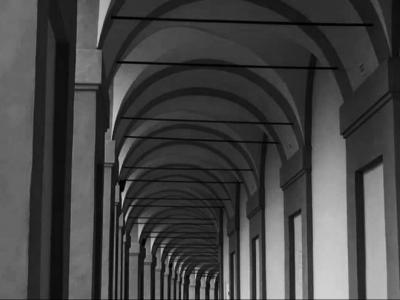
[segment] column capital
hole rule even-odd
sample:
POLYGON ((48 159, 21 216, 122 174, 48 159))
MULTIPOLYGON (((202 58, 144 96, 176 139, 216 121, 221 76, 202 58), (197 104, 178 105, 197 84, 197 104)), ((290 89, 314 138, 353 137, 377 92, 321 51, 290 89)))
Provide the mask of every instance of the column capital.
POLYGON ((115 142, 111 137, 110 129, 109 128, 105 134, 105 140, 104 159, 104 166, 107 167, 111 168, 114 166, 115 162, 115 142))
POLYGON ((101 83, 102 71, 102 51, 97 49, 77 49, 76 54, 75 84, 75 90, 97 90, 101 83))
POLYGON ((139 255, 140 251, 140 244, 138 242, 132 241, 132 240, 131 238, 130 248, 129 252, 132 253, 136 253, 134 254, 138 253, 139 255))
POLYGON ((146 255, 144 262, 145 265, 148 265, 153 263, 153 257, 150 255, 146 255))
POLYGON ((123 243, 127 244, 125 243, 129 242, 129 238, 125 233, 123 236, 123 243))
POLYGON ((216 280, 216 278, 211 278, 210 281, 210 287, 214 288, 216 280))
POLYGON ((138 257, 140 254, 140 252, 135 252, 129 251, 129 257, 138 257))
POLYGON ((123 228, 124 224, 123 214, 122 213, 119 217, 118 222, 119 228, 123 228))
POLYGON ((120 200, 120 189, 118 184, 116 184, 115 187, 115 204, 119 204, 120 200))

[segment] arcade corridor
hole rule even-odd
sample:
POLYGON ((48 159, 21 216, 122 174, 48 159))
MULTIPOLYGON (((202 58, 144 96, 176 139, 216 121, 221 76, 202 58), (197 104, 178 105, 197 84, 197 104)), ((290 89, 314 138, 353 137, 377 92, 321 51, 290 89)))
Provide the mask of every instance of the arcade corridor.
POLYGON ((0 299, 7 299, 276 299, 400 299, 400 58, 400 0, 0 0, 0 200, 0 299))

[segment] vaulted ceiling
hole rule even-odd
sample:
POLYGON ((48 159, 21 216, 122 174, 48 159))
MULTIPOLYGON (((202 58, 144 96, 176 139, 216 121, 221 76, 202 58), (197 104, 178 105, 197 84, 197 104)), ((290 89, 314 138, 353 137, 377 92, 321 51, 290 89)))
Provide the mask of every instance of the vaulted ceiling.
MULTIPOLYGON (((308 69, 331 68, 320 72, 333 72, 344 100, 390 55, 391 40, 390 17, 386 14, 392 1, 366 0, 276 0, 272 1, 260 0, 111 0, 108 12, 101 21, 100 46, 103 50, 104 78, 111 98, 112 130, 117 147, 121 180, 127 179, 123 193, 123 208, 128 226, 142 241, 151 239, 153 252, 161 245, 169 249, 163 253, 179 257, 179 264, 190 269, 196 266, 207 272, 218 272, 217 263, 208 256, 196 258, 193 252, 178 245, 216 245, 221 228, 219 217, 222 209, 229 218, 235 214, 239 185, 248 199, 257 193, 261 176, 263 147, 276 147, 283 162, 304 146, 306 116, 305 105, 308 69), (280 24, 252 24, 232 22, 205 22, 204 19, 213 20, 274 21, 280 24), (194 19, 199 21, 173 21, 169 19, 194 19)), ((208 252, 217 259, 218 255, 211 247, 208 252)))

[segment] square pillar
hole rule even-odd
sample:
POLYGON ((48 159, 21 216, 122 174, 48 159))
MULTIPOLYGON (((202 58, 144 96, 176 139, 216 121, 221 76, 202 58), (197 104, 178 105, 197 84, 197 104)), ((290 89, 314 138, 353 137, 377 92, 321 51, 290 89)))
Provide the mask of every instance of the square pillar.
POLYGON ((112 233, 111 231, 112 237, 112 266, 111 270, 112 274, 110 274, 112 282, 112 286, 111 291, 112 292, 111 299, 117 299, 118 285, 118 273, 119 267, 118 263, 119 251, 119 225, 120 203, 120 188, 118 184, 114 187, 114 201, 112 211, 112 233))
POLYGON ((162 262, 162 256, 160 259, 161 268, 160 275, 160 299, 164 299, 164 276, 165 268, 163 263, 162 262))
POLYGON ((188 295, 188 299, 191 300, 195 300, 196 298, 196 275, 197 274, 194 273, 190 274, 189 279, 188 295))
POLYGON ((122 279, 123 271, 122 263, 123 261, 123 248, 124 240, 123 242, 124 223, 123 216, 121 213, 118 218, 117 241, 118 248, 116 276, 117 274, 116 283, 116 295, 117 299, 122 299, 123 283, 123 277, 122 279))
POLYGON ((143 299, 147 300, 153 299, 152 294, 152 288, 154 284, 152 282, 152 275, 153 257, 151 253, 151 248, 150 239, 147 239, 145 247, 145 255, 143 263, 143 299))
POLYGON ((95 185, 96 155, 97 117, 98 88, 101 82, 101 52, 97 50, 84 50, 78 49, 77 51, 74 111, 73 138, 72 165, 71 200, 70 250, 69 287, 69 297, 73 299, 85 299, 92 297, 92 289, 94 277, 93 271, 94 269, 92 256, 96 254, 93 248, 94 230, 94 220, 96 203, 95 198, 96 194, 95 185))
POLYGON ((185 271, 182 275, 181 288, 181 300, 186 299, 186 286, 187 282, 185 281, 187 281, 185 275, 185 271))
POLYGON ((209 298, 210 300, 214 300, 215 298, 215 278, 213 278, 210 280, 209 293, 209 298))
POLYGON ((161 275, 162 271, 161 254, 161 250, 159 247, 158 249, 155 256, 153 257, 154 265, 154 299, 161 299, 161 275))
POLYGON ((182 296, 182 287, 181 289, 182 283, 182 278, 179 274, 178 276, 177 287, 177 299, 179 300, 183 298, 181 298, 182 296))
POLYGON ((111 233, 110 228, 112 216, 111 217, 112 208, 112 204, 114 201, 114 195, 112 185, 113 185, 112 178, 112 174, 115 161, 115 142, 111 140, 111 134, 109 130, 105 135, 105 144, 104 167, 103 202, 102 239, 102 252, 101 275, 101 299, 109 299, 112 295, 112 279, 109 270, 112 261, 110 261, 110 243, 111 233))
POLYGON ((206 300, 209 300, 210 298, 210 284, 211 278, 209 275, 206 280, 206 288, 205 292, 206 300))
POLYGON ((184 287, 183 299, 187 300, 188 298, 189 300, 189 292, 190 280, 190 276, 185 274, 187 273, 185 272, 184 286, 183 289, 184 287))
POLYGON ((206 288, 207 274, 203 274, 203 275, 200 280, 200 292, 199 299, 202 300, 206 300, 206 288))
POLYGON ((164 279, 164 293, 163 291, 164 300, 170 300, 170 292, 169 294, 170 289, 170 285, 169 281, 170 277, 170 271, 168 259, 166 257, 164 264, 165 264, 164 279))
POLYGON ((172 266, 171 272, 170 289, 171 295, 171 299, 174 300, 176 299, 176 288, 175 290, 176 284, 176 274, 173 267, 172 266))
POLYGON ((129 290, 128 299, 138 299, 139 297, 139 287, 138 272, 140 260, 140 247, 139 243, 131 238, 131 242, 129 252, 129 290))
POLYGON ((126 263, 128 262, 127 258, 129 253, 128 251, 130 242, 124 230, 123 237, 121 256, 121 299, 125 299, 127 294, 126 287, 126 281, 127 277, 126 270, 126 263))

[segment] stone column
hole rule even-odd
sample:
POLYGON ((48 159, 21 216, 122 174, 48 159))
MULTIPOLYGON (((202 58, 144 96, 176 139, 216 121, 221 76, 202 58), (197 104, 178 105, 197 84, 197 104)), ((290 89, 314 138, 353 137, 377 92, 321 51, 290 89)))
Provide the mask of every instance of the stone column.
POLYGON ((176 287, 177 291, 176 299, 179 299, 177 300, 181 299, 181 277, 178 272, 177 283, 176 287))
POLYGON ((220 293, 219 291, 221 288, 220 279, 218 276, 215 280, 214 289, 214 296, 215 300, 222 299, 224 298, 222 297, 220 297, 220 293))
POLYGON ((139 289, 138 272, 140 250, 140 246, 138 242, 136 241, 131 237, 131 242, 129 252, 129 290, 128 299, 138 299, 138 294, 139 296, 138 289, 139 289))
POLYGON ((128 247, 128 243, 130 243, 129 239, 128 239, 126 234, 124 231, 123 238, 122 248, 121 261, 121 299, 125 299, 126 297, 126 262, 127 256, 129 253, 128 247))
POLYGON ((209 298, 210 300, 214 300, 215 298, 215 278, 212 278, 210 281, 209 294, 209 298))
POLYGON ((101 52, 93 49, 77 49, 75 97, 74 110, 73 141, 72 168, 71 197, 70 253, 69 292, 69 298, 87 299, 92 297, 93 263, 92 257, 94 254, 93 248, 94 228, 95 202, 95 175, 96 129, 97 91, 101 81, 101 52))
POLYGON ((176 292, 175 288, 176 278, 176 274, 174 270, 174 268, 172 268, 171 272, 170 289, 170 294, 171 292, 170 297, 173 300, 177 299, 176 298, 176 292))
POLYGON ((146 242, 146 247, 145 245, 146 251, 145 258, 143 264, 143 299, 152 299, 152 285, 153 287, 152 280, 151 271, 152 267, 153 259, 151 252, 150 240, 149 238, 146 242))
POLYGON ((205 300, 206 298, 206 283, 207 275, 205 274, 201 277, 200 282, 200 295, 199 299, 201 300, 205 300))
POLYGON ((155 258, 154 256, 155 261, 154 276, 154 291, 155 299, 161 299, 161 273, 162 269, 161 256, 161 251, 162 250, 158 249, 155 258))
POLYGON ((164 293, 163 291, 164 300, 168 300, 171 299, 169 294, 170 288, 169 280, 170 276, 169 271, 170 271, 168 258, 166 258, 164 264, 165 264, 164 281, 164 293))
POLYGON ((109 130, 105 135, 105 144, 104 167, 104 174, 103 197, 103 210, 102 233, 102 252, 101 275, 101 299, 107 299, 111 297, 109 293, 110 289, 110 285, 112 284, 109 272, 110 263, 110 237, 111 233, 110 230, 111 214, 112 208, 111 206, 114 200, 113 196, 112 181, 112 170, 114 165, 115 159, 115 142, 111 140, 111 133, 109 130))
POLYGON ((174 289, 174 296, 176 300, 179 298, 179 276, 176 270, 175 274, 174 289))
POLYGON ((189 292, 190 278, 188 274, 187 276, 185 271, 184 283, 183 290, 183 299, 187 300, 189 297, 189 292))
POLYGON ((209 300, 210 298, 210 282, 211 278, 209 275, 206 280, 206 285, 205 292, 206 300, 209 300))
POLYGON ((188 298, 188 299, 193 300, 195 300, 196 299, 195 295, 196 285, 196 274, 194 273, 192 273, 189 277, 188 298))
POLYGON ((86 299, 98 294, 97 285, 101 282, 94 282, 94 270, 102 272, 98 267, 93 265, 93 256, 97 257, 102 245, 95 239, 94 230, 95 217, 97 217, 98 206, 102 206, 101 201, 96 201, 97 192, 96 187, 96 162, 98 158, 96 154, 96 138, 103 135, 99 120, 100 105, 98 108, 98 89, 101 83, 102 71, 102 53, 97 48, 97 13, 98 7, 96 1, 85 1, 79 0, 78 5, 79 17, 77 21, 76 61, 73 129, 72 169, 71 180, 71 211, 70 234, 69 298, 86 299), (94 245, 99 248, 93 249, 94 245))
POLYGON ((184 295, 184 291, 185 281, 184 274, 182 271, 181 275, 180 290, 180 299, 183 300, 185 296, 184 295))
POLYGON ((181 292, 181 298, 182 300, 187 298, 186 293, 186 287, 187 281, 185 269, 182 273, 181 278, 182 276, 181 292))
POLYGON ((179 299, 180 289, 180 281, 179 268, 176 272, 175 279, 176 277, 175 284, 175 299, 179 299))
POLYGON ((160 276, 160 299, 164 299, 164 275, 165 269, 164 265, 161 260, 163 258, 160 258, 161 269, 160 276))
POLYGON ((196 300, 200 299, 200 282, 201 276, 199 276, 198 272, 196 275, 195 293, 195 298, 196 300))
POLYGON ((118 262, 118 258, 119 254, 118 249, 119 249, 118 240, 119 236, 118 232, 119 224, 119 216, 120 188, 117 183, 114 190, 114 197, 112 221, 112 249, 112 255, 113 253, 112 262, 112 291, 111 299, 117 299, 118 285, 118 268, 119 270, 118 262))
POLYGON ((118 248, 117 267, 118 265, 117 272, 117 281, 116 279, 117 287, 117 299, 122 299, 122 274, 123 244, 123 232, 124 228, 123 223, 123 216, 121 213, 118 219, 118 227, 117 231, 118 239, 118 248))

